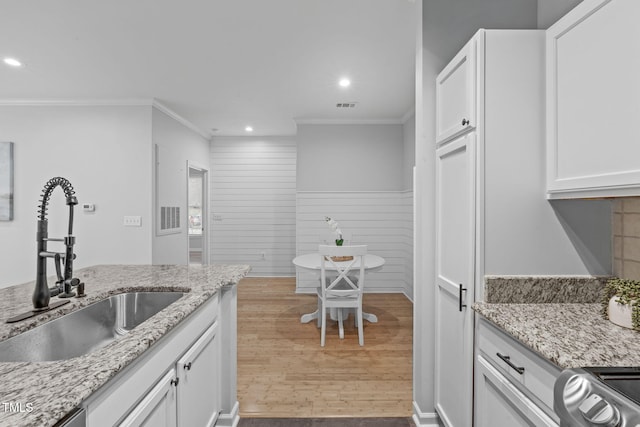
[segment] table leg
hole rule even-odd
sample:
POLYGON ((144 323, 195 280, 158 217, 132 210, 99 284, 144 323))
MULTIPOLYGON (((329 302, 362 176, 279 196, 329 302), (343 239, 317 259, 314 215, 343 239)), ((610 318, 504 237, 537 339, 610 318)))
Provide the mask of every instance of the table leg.
POLYGON ((304 314, 303 314, 300 319, 301 323, 307 323, 315 319, 318 319, 319 317, 319 310, 317 310, 312 313, 304 314))
POLYGON ((372 323, 377 323, 378 321, 378 319, 376 315, 375 314, 363 312, 363 319, 366 320, 367 320, 372 323))

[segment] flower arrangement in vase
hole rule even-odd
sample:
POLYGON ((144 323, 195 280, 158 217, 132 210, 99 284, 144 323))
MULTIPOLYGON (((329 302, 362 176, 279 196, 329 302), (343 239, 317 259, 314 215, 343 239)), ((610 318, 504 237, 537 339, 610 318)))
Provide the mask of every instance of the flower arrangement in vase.
POLYGON ((325 216, 325 220, 328 224, 336 236, 335 242, 337 246, 342 246, 344 241, 342 234, 342 232, 337 221, 333 220, 331 217, 325 216))
POLYGON ((602 313, 604 318, 609 320, 613 323, 631 329, 640 330, 640 281, 613 278, 608 281, 604 289, 602 303, 602 313))

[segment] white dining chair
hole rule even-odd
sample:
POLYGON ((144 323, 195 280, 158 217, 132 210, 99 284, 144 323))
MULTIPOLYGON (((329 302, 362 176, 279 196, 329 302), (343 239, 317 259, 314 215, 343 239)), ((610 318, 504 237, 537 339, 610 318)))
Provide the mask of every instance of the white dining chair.
POLYGON ((358 329, 359 345, 364 346, 364 340, 362 301, 365 275, 365 265, 364 258, 367 253, 367 245, 338 246, 332 245, 319 245, 321 272, 321 285, 317 289, 321 321, 321 347, 325 346, 327 309, 337 309, 337 315, 340 331, 340 337, 343 338, 343 319, 344 315, 343 310, 347 308, 355 309, 356 320, 358 329), (351 257, 351 259, 342 261, 338 257, 351 257))

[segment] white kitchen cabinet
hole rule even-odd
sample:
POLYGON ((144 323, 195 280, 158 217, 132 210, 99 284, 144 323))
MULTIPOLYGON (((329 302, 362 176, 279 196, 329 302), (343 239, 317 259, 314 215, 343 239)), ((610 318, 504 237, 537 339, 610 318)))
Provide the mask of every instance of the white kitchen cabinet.
POLYGON ((120 427, 177 427, 176 404, 176 373, 175 369, 171 369, 155 386, 126 418, 120 425, 120 427))
POLYGON ((436 324, 435 385, 435 407, 446 426, 470 426, 472 417, 473 315, 468 306, 469 289, 474 284, 475 224, 475 170, 475 133, 469 133, 436 150, 436 221, 438 225, 436 236, 436 282, 435 305, 436 324))
MULTIPOLYGON (((230 387, 226 387, 227 395, 223 396, 221 382, 235 384, 235 361, 222 360, 219 335, 228 328, 228 342, 235 336, 235 319, 223 319, 220 313, 235 314, 234 286, 227 290, 221 290, 126 368, 99 391, 86 400, 82 406, 87 410, 87 427, 96 427, 120 425, 127 426, 152 426, 209 427, 215 425, 232 425, 237 422, 237 400, 230 387), (223 409, 221 404, 223 397, 229 407, 225 412, 225 423, 219 423, 219 414, 223 409)), ((235 340, 228 345, 234 347, 235 340)))
POLYGON ((515 426, 544 427, 558 427, 559 419, 553 411, 553 385, 560 372, 559 368, 542 358, 481 318, 478 323, 475 374, 474 426, 478 427, 515 426))
POLYGON ((436 80, 436 98, 437 102, 436 111, 436 143, 440 143, 451 139, 474 128, 476 124, 476 47, 477 39, 473 37, 438 76, 436 80))
POLYGON ((179 426, 209 427, 214 425, 219 413, 220 403, 219 396, 220 392, 219 357, 219 340, 217 336, 217 323, 214 323, 179 361, 176 366, 178 383, 177 387, 177 413, 179 426))
MULTIPOLYGON (((446 426, 467 427, 472 425, 473 329, 474 322, 470 307, 473 302, 484 298, 483 279, 485 275, 523 275, 578 274, 584 266, 553 208, 546 197, 544 138, 544 30, 481 30, 474 35, 475 51, 475 75, 476 122, 474 128, 439 144, 436 150, 436 241, 435 314, 436 318, 435 367, 435 409, 446 426)), ((439 82, 450 72, 451 64, 438 77, 439 82)), ((449 105, 445 100, 437 100, 437 105, 449 105)), ((452 63, 459 62, 459 53, 452 63)), ((446 96, 444 90, 436 96, 446 96)))
POLYGON ((218 340, 216 339, 217 323, 214 323, 191 347, 170 370, 153 388, 131 412, 119 427, 152 427, 159 426, 210 427, 215 425, 219 409, 219 355, 218 340))
POLYGON ((640 29, 637 22, 640 12, 640 2, 636 0, 585 0, 548 29, 546 34, 547 122, 546 142, 547 146, 547 182, 549 198, 571 198, 604 197, 640 195, 640 131, 636 124, 640 111, 640 29))

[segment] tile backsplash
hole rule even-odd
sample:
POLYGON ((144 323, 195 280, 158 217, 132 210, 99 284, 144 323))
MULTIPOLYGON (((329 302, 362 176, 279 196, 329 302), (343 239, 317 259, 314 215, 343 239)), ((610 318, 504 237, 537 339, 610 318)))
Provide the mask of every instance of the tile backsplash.
POLYGON ((613 236, 613 272, 615 276, 627 279, 640 280, 640 197, 633 197, 631 198, 623 198, 615 200, 613 204, 612 226, 613 236))

